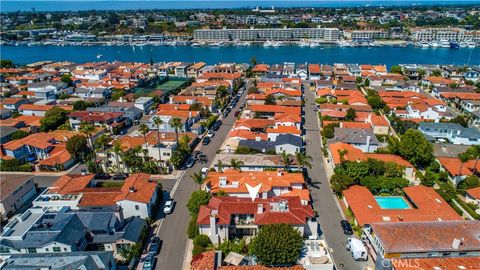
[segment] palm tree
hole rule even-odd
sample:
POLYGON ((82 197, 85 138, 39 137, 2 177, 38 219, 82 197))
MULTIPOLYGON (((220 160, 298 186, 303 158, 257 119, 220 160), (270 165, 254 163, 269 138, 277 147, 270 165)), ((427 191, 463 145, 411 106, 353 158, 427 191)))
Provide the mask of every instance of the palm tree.
POLYGON ((120 155, 123 151, 122 150, 120 141, 115 141, 114 145, 113 146, 113 152, 115 155, 116 164, 117 168, 117 173, 120 173, 120 155))
POLYGON ((98 137, 95 141, 94 145, 97 152, 101 150, 104 156, 103 161, 103 166, 106 170, 107 168, 107 164, 108 158, 106 152, 107 154, 107 150, 106 149, 108 144, 112 141, 112 137, 111 136, 106 134, 102 134, 102 135, 98 137))
POLYGON ((94 151, 93 143, 92 142, 91 138, 92 136, 95 132, 96 128, 95 126, 91 124, 86 122, 82 122, 80 125, 80 131, 86 135, 87 139, 87 140, 92 151, 94 151))
POLYGON ((145 144, 145 150, 149 151, 148 150, 147 139, 146 135, 148 134, 150 130, 148 126, 146 124, 142 123, 143 124, 140 124, 139 128, 139 132, 144 136, 145 144))
POLYGON ((296 155, 296 160, 298 168, 299 171, 303 169, 303 168, 307 168, 311 169, 312 167, 312 157, 308 155, 304 152, 297 152, 296 155))
POLYGON ((175 129, 176 136, 176 140, 178 144, 178 136, 179 130, 183 125, 183 124, 181 119, 177 117, 174 117, 171 121, 170 126, 175 129))
POLYGON ((231 159, 230 164, 230 165, 234 170, 241 171, 241 167, 242 165, 243 167, 244 163, 245 162, 234 159, 231 159))
POLYGON ((202 173, 200 172, 196 172, 198 173, 194 173, 190 176, 194 182, 200 186, 201 186, 201 185, 204 181, 205 178, 204 177, 202 173))
POLYGON ((338 152, 340 156, 340 161, 342 164, 345 160, 345 158, 344 158, 347 153, 348 155, 348 150, 346 149, 342 150, 339 150, 338 152))
POLYGON ((284 150, 281 155, 281 159, 284 164, 285 171, 286 170, 287 170, 290 165, 291 165, 290 154, 287 154, 284 150))
POLYGON ((217 164, 218 172, 222 172, 223 170, 223 162, 219 160, 217 164))
POLYGON ((164 123, 163 120, 159 117, 155 117, 153 121, 154 124, 157 128, 157 137, 158 155, 159 155, 158 157, 159 163, 161 160, 160 143, 160 125, 161 127, 164 123))

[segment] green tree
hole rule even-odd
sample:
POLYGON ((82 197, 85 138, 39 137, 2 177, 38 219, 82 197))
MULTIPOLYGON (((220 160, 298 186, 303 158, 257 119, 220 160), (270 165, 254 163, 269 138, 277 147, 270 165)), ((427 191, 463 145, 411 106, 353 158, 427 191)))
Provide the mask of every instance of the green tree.
POLYGON ((164 122, 160 117, 155 117, 153 120, 154 125, 157 127, 157 145, 159 149, 158 154, 159 154, 158 159, 160 161, 161 161, 161 157, 160 146, 161 142, 160 141, 160 134, 161 126, 163 126, 164 122))
POLYGON ((297 152, 296 155, 295 155, 298 168, 299 171, 303 169, 303 168, 307 168, 311 169, 312 167, 312 157, 308 155, 303 151, 299 151, 301 152, 297 152))
POLYGON ((178 143, 179 130, 182 128, 183 124, 181 119, 177 117, 174 117, 171 121, 170 126, 175 129, 176 136, 176 140, 178 143))
POLYGON ((5 59, 1 59, 3 60, 0 60, 0 68, 14 68, 15 66, 15 65, 12 60, 5 59))
POLYGON ((458 188, 459 192, 463 193, 464 194, 466 190, 473 188, 479 187, 480 186, 480 182, 478 177, 474 175, 469 175, 471 176, 467 176, 464 180, 459 183, 458 188))
POLYGON ((93 103, 84 101, 82 100, 80 100, 73 103, 73 110, 78 111, 83 111, 87 109, 88 107, 92 107, 93 105, 93 103))
POLYGON ((464 115, 459 115, 454 118, 450 120, 450 123, 456 123, 464 127, 468 127, 468 125, 469 121, 468 116, 464 115))
POLYGON ((191 215, 197 215, 199 211, 201 205, 203 205, 207 204, 210 198, 210 194, 208 192, 201 190, 197 190, 192 193, 187 203, 187 207, 191 215))
POLYGON ((245 162, 241 161, 235 159, 231 159, 230 164, 230 165, 234 170, 241 171, 241 167, 245 164, 243 163, 245 162))
POLYGON ((11 140, 17 140, 25 137, 31 134, 23 130, 17 130, 11 134, 10 137, 11 140))
POLYGON ((82 122, 80 125, 79 131, 86 135, 86 136, 89 146, 90 147, 92 151, 94 151, 93 140, 92 142, 92 137, 95 133, 96 132, 96 128, 93 124, 85 122, 82 122))
POLYGON ((60 126, 65 123, 68 119, 67 116, 68 112, 65 110, 59 107, 53 107, 46 112, 44 117, 40 121, 40 129, 42 132, 46 132, 50 131, 55 130, 60 126))
POLYGON ((345 120, 350 121, 354 121, 356 117, 356 110, 352 108, 349 108, 346 113, 345 120))
POLYGON ((265 105, 274 105, 276 104, 276 100, 274 96, 272 95, 267 95, 264 102, 265 105))
POLYGON ((433 70, 431 75, 435 77, 440 77, 441 75, 441 71, 437 69, 435 70, 433 70))
POLYGON ((144 139, 145 146, 145 150, 148 151, 147 137, 146 137, 150 130, 148 126, 146 124, 142 123, 143 124, 140 124, 139 128, 139 132, 143 135, 144 139))
POLYGON ((290 154, 289 154, 284 151, 281 154, 281 160, 284 165, 284 169, 287 170, 288 170, 288 169, 291 164, 290 154))
POLYGON ((251 247, 251 253, 255 255, 261 264, 269 266, 290 265, 296 264, 297 261, 300 255, 303 243, 303 239, 301 233, 288 224, 270 224, 261 227, 257 236, 252 240, 251 247))
POLYGON ((340 126, 339 123, 332 123, 323 127, 322 131, 322 135, 326 138, 329 139, 334 138, 334 128, 340 126))
POLYGON ((431 187, 435 184, 438 178, 437 174, 436 174, 429 168, 427 168, 427 169, 424 176, 422 177, 421 178, 421 184, 426 186, 431 187))
POLYGON ((88 152, 89 147, 88 146, 86 137, 81 135, 74 135, 67 141, 66 146, 67 151, 69 152, 71 156, 78 160, 83 159, 89 151, 88 152))
POLYGON ((393 66, 390 68, 390 72, 393 73, 403 74, 403 71, 401 67, 399 66, 393 66))
POLYGON ((194 173, 190 176, 195 183, 200 186, 201 185, 202 185, 205 179, 202 173, 203 172, 196 172, 198 173, 194 173))
POLYGON ((340 195, 341 194, 343 190, 347 189, 349 187, 354 184, 354 182, 353 178, 347 175, 334 174, 331 178, 330 181, 331 186, 333 191, 338 195, 340 195))
POLYGON ((71 75, 66 73, 62 75, 60 79, 63 83, 65 83, 69 85, 73 84, 72 83, 71 75))
POLYGON ((417 130, 409 129, 405 134, 401 136, 398 150, 400 155, 416 166, 423 167, 428 166, 434 159, 433 152, 433 148, 431 144, 426 140, 424 136, 421 132, 417 130))
POLYGON ((439 187, 437 191, 442 197, 444 199, 448 202, 450 202, 457 197, 457 192, 455 187, 448 181, 447 182, 439 183, 438 185, 439 187))

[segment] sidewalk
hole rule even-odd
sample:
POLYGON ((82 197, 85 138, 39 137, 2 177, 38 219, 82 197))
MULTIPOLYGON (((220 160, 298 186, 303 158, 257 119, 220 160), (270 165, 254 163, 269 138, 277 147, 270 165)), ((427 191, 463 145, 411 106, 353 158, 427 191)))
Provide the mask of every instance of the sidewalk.
POLYGON ((187 242, 186 250, 184 258, 183 266, 182 269, 185 270, 190 270, 191 268, 192 253, 193 247, 193 242, 190 238, 187 242))

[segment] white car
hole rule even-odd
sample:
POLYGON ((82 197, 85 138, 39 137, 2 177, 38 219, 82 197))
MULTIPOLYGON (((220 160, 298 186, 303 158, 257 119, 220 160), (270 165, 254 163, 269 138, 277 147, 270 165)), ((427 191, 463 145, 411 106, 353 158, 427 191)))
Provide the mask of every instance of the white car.
POLYGON ((173 200, 168 200, 165 202, 164 209, 164 213, 166 214, 170 214, 172 212, 174 204, 173 200))
POLYGON ((208 131, 206 136, 210 137, 210 138, 214 137, 215 133, 213 130, 210 130, 208 131))

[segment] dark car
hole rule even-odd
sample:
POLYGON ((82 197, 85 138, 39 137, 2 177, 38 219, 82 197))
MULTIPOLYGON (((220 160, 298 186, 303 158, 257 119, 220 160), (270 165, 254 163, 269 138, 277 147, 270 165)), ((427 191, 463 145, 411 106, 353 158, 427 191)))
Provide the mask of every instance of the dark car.
POLYGON ((155 236, 156 237, 152 237, 150 241, 149 252, 149 254, 156 255, 159 253, 160 249, 160 238, 155 236))
POLYGON ((343 220, 340 222, 343 230, 344 234, 349 235, 353 235, 353 230, 350 224, 347 220, 343 220))
POLYGON ((207 136, 203 139, 202 144, 204 145, 208 145, 209 144, 211 140, 210 137, 207 136))
POLYGON ((114 175, 113 175, 112 179, 115 180, 125 180, 128 176, 128 174, 116 174, 114 175))
POLYGON ((239 116, 241 111, 239 110, 235 112, 235 117, 238 117, 239 116))
POLYGON ((189 168, 193 167, 193 166, 195 163, 195 159, 191 157, 190 157, 186 160, 185 165, 188 169, 189 168))
POLYGON ((95 179, 98 179, 107 180, 111 178, 111 175, 107 173, 98 173, 95 175, 95 179))

